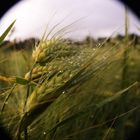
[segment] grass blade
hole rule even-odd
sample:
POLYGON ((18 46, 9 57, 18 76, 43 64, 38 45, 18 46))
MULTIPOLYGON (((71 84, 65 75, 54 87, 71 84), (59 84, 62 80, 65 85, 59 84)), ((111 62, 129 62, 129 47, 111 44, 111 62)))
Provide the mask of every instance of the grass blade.
POLYGON ((14 20, 5 31, 0 37, 0 43, 1 45, 3 41, 12 28, 14 25, 16 21, 17 20, 14 20))

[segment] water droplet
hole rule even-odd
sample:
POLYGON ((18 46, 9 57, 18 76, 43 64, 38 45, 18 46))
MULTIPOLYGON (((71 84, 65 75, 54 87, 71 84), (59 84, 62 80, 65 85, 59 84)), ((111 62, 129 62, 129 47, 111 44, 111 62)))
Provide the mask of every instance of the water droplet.
POLYGON ((22 133, 21 136, 21 138, 24 138, 24 133, 22 133))
POLYGON ((78 56, 78 59, 81 59, 81 56, 78 56))
POLYGON ((134 66, 135 64, 132 60, 130 63, 130 66, 134 66))
POLYGON ((5 102, 5 105, 9 104, 7 103, 9 102, 5 102))
POLYGON ((94 115, 91 115, 90 118, 93 119, 94 117, 94 115))
POLYGON ((31 113, 27 112, 27 116, 31 115, 29 114, 31 113))
POLYGON ((62 71, 61 69, 59 72, 60 74, 64 72, 62 71))
POLYGON ((73 84, 76 84, 77 82, 77 80, 75 80, 74 79, 73 84))
POLYGON ((73 77, 73 74, 70 74, 69 76, 70 78, 73 77))
POLYGON ((104 61, 106 58, 106 56, 103 56, 104 61))
POLYGON ((62 94, 65 94, 66 92, 67 91, 63 91, 62 94))
POLYGON ((73 64, 73 61, 70 61, 70 64, 73 64))
POLYGON ((51 74, 52 72, 53 71, 49 71, 48 74, 51 74))
POLYGON ((99 43, 95 45, 97 46, 95 47, 100 47, 102 45, 99 43))

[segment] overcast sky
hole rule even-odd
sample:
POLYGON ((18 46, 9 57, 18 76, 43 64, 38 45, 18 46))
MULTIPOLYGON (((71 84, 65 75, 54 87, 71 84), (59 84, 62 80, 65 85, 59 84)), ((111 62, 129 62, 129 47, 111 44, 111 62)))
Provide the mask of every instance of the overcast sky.
MULTIPOLYGON (((66 29, 72 33, 67 34, 67 36, 77 39, 81 39, 89 35, 95 37, 106 36, 110 36, 113 32, 118 33, 124 33, 124 6, 119 3, 115 0, 23 0, 9 10, 0 21, 0 33, 15 19, 17 19, 15 26, 15 30, 10 39, 14 39, 15 38, 20 39, 24 39, 30 37, 41 37, 46 29, 49 30, 56 24, 60 23, 55 31, 67 26, 74 22, 76 22, 66 29)), ((129 13, 130 27, 130 32, 135 32, 139 33, 136 27, 140 27, 140 24, 136 17, 129 13)))

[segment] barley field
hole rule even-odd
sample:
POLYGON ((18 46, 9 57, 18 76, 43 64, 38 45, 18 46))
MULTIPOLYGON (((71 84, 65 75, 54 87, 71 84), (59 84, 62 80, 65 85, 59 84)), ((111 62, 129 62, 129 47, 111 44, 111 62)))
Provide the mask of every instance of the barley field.
POLYGON ((0 46, 0 125, 3 127, 13 140, 125 140, 131 138, 135 130, 139 127, 140 117, 140 38, 135 35, 130 35, 128 36, 119 36, 107 38, 94 39, 89 37, 82 41, 76 41, 58 38, 54 38, 48 41, 44 39, 40 40, 36 39, 30 39, 20 42, 3 42, 0 46))

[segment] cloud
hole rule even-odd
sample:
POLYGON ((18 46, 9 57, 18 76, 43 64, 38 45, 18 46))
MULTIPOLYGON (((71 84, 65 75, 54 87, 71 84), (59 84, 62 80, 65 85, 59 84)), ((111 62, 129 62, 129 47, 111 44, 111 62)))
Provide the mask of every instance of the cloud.
MULTIPOLYGON (((79 39, 83 38, 88 35, 92 35, 94 37, 107 36, 111 35, 117 28, 119 33, 123 33, 124 25, 124 8, 121 4, 116 1, 110 0, 54 0, 23 0, 20 2, 7 12, 3 18, 2 18, 0 26, 1 30, 6 28, 14 19, 18 19, 15 25, 15 31, 11 37, 10 38, 12 39, 17 38, 24 39, 30 37, 41 37, 43 34, 48 24, 48 30, 49 30, 54 26, 60 22, 60 23, 55 31, 55 32, 61 28, 62 28, 74 22, 75 22, 71 27, 70 32, 72 29, 72 32, 68 35, 66 36, 69 36, 73 38, 79 39), (76 22, 74 21, 79 20, 76 22)), ((133 13, 129 13, 130 23, 130 32, 138 32, 136 29, 135 25, 140 26, 140 24, 136 18, 131 14, 133 13)))

